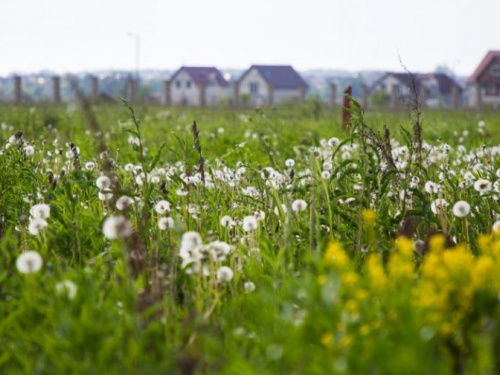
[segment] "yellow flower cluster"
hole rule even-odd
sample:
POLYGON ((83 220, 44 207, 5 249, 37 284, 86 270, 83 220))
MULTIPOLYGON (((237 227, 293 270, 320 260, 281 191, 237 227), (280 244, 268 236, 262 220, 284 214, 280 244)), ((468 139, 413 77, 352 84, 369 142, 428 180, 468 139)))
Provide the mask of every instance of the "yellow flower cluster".
POLYGON ((340 305, 336 308, 341 309, 341 319, 331 332, 326 332, 320 340, 325 347, 344 351, 356 337, 366 336, 382 325, 402 323, 410 310, 423 324, 431 325, 444 336, 456 335, 467 325, 479 323, 477 319, 481 312, 477 302, 487 299, 489 304, 499 304, 500 280, 500 238, 493 236, 481 236, 478 240, 479 254, 474 256, 466 245, 460 245, 451 249, 445 249, 445 238, 438 235, 429 240, 429 251, 424 257, 420 267, 416 266, 412 241, 402 236, 395 241, 394 248, 384 263, 380 253, 371 253, 366 256, 361 272, 355 271, 349 257, 339 242, 333 242, 328 245, 323 258, 324 264, 335 271, 334 275, 321 275, 317 280, 322 288, 331 280, 340 280, 340 305), (380 306, 379 313, 373 312, 376 306, 380 306))

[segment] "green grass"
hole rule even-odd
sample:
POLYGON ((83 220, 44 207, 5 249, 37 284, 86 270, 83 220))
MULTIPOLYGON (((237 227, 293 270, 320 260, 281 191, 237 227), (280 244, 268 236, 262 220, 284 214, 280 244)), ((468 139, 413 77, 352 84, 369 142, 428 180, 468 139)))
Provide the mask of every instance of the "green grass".
POLYGON ((354 111, 351 133, 342 132, 341 113, 309 104, 252 110, 136 108, 133 114, 124 106, 98 106, 93 109, 97 122, 76 106, 0 107, 0 285, 0 373, 243 374, 497 374, 500 370, 500 276, 500 241, 492 226, 500 219, 497 145, 500 140, 500 117, 494 113, 422 111, 424 147, 421 157, 412 137, 414 116, 405 112, 354 111), (43 203, 51 206, 46 228, 36 235, 29 232, 31 207, 43 203), (15 264, 21 253, 34 249, 43 258, 43 267, 35 273, 23 274, 15 264), (111 216, 121 216, 131 232, 118 228, 118 239, 107 239, 102 228, 111 216), (387 144, 369 130, 382 131, 385 124, 390 131, 395 170, 385 169, 387 144), (455 201, 468 201, 472 211, 463 219, 451 212, 455 201), (192 247, 182 241, 184 233, 196 231, 205 245, 192 247), (261 211, 255 230, 245 231, 240 222, 261 211), (135 201, 126 211, 116 208, 117 198, 127 195, 135 201), (110 178, 111 188, 100 192, 95 180, 102 174, 110 178), (162 231, 157 225, 160 217, 172 217, 175 228, 162 231), (216 276, 221 266, 230 267, 234 276, 225 282, 216 276), (73 298, 58 284, 69 279, 78 288, 73 298), (197 121, 203 164, 191 130, 193 120, 197 121), (160 215, 154 208, 161 199, 169 202, 172 210, 160 215), (482 179, 493 184, 482 193, 473 183, 482 179), (304 211, 294 212, 292 208, 299 198, 308 204, 304 211), (439 183, 439 192, 426 192, 426 181, 439 183), (224 228, 220 218, 229 214, 236 225, 224 228), (212 252, 231 246, 230 252, 216 260, 212 252), (449 206, 432 211, 438 198, 447 200, 449 206), (79 148, 79 155, 72 153, 70 143, 79 148), (181 249, 192 251, 200 257, 188 256, 181 249), (23 137, 8 141, 19 130, 23 137), (294 159, 294 167, 286 166, 286 159, 294 159), (207 181, 201 182, 201 164, 207 181), (136 145, 129 143, 129 137, 137 137, 136 145), (193 263, 183 267, 183 259, 193 263))

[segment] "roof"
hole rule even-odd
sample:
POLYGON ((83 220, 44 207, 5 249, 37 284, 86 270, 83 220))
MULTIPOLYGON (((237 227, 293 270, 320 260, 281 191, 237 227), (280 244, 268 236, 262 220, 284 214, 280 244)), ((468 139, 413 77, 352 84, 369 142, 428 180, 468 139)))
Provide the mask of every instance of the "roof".
POLYGON ((419 91, 420 87, 420 78, 418 74, 403 73, 395 72, 389 72, 385 74, 373 84, 369 91, 372 92, 383 80, 389 76, 391 76, 395 78, 403 85, 411 88, 413 85, 413 80, 415 80, 415 84, 417 92, 419 91))
POLYGON ((185 71, 189 75, 193 81, 198 86, 203 83, 207 85, 213 84, 217 84, 220 86, 225 87, 229 86, 229 82, 226 80, 218 69, 214 67, 191 67, 183 66, 175 72, 171 78, 173 80, 181 71, 185 71))
POLYGON ((490 50, 486 55, 481 62, 474 72, 469 78, 469 82, 471 83, 475 83, 479 77, 483 72, 495 58, 500 58, 500 50, 490 50))
POLYGON ((421 80, 429 79, 433 78, 437 81, 439 88, 439 93, 447 95, 451 94, 453 86, 457 86, 462 91, 462 87, 454 79, 447 75, 443 73, 431 73, 429 74, 420 74, 419 76, 421 80))
POLYGON ((292 66, 288 65, 252 65, 241 77, 239 80, 240 82, 252 69, 256 69, 259 73, 268 83, 272 83, 275 89, 296 89, 303 85, 307 85, 305 81, 297 72, 292 66))

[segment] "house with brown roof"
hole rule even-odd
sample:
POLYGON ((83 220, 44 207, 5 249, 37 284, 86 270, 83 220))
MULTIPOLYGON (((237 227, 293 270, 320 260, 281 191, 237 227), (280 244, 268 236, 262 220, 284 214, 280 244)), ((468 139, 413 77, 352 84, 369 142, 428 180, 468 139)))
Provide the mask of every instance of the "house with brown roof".
POLYGON ((223 100, 229 98, 231 94, 229 82, 226 80, 218 69, 214 67, 193 67, 183 66, 174 73, 170 79, 168 91, 169 91, 169 104, 191 106, 211 106, 219 104, 223 100))
POLYGON ((288 65, 253 65, 246 71, 245 71, 236 84, 236 93, 238 98, 246 100, 251 104, 256 105, 272 105, 287 100, 293 100, 304 101, 307 86, 306 82, 292 66, 288 65))
POLYGON ((469 79, 469 83, 471 87, 469 98, 469 104, 474 107, 489 106, 496 107, 500 107, 500 50, 493 50, 488 52, 469 79))

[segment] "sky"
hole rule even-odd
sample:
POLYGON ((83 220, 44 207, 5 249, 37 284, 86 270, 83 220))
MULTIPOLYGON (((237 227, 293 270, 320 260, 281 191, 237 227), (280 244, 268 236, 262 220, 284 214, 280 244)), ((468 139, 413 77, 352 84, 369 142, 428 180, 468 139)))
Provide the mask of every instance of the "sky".
POLYGON ((500 49, 500 33, 498 27, 500 0, 212 0, 0 0, 0 75, 48 70, 60 73, 100 70, 136 70, 136 41, 139 37, 139 69, 175 69, 182 65, 208 65, 223 68, 245 68, 252 64, 290 64, 300 70, 318 69, 365 70, 402 70, 401 61, 409 70, 417 72, 432 71, 438 66, 446 66, 461 75, 470 75, 489 49, 500 49))

